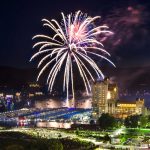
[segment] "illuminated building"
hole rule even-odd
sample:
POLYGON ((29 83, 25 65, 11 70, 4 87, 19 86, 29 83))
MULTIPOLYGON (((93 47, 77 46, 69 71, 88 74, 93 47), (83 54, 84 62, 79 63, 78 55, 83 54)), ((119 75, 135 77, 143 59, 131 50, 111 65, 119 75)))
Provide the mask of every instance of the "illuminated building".
POLYGON ((41 92, 42 87, 37 83, 35 82, 29 82, 28 85, 27 90, 28 88, 28 97, 31 98, 32 96, 32 98, 36 96, 42 96, 43 94, 42 90, 41 92))
POLYGON ((36 96, 32 93, 29 93, 28 97, 29 95, 29 98, 36 96))
POLYGON ((99 116, 103 113, 107 113, 114 114, 115 112, 115 107, 116 101, 118 98, 118 88, 116 84, 111 84, 109 83, 109 79, 107 78, 103 81, 99 81, 93 84, 92 89, 92 99, 93 115, 94 117, 98 117, 99 116))
POLYGON ((103 113, 108 113, 116 117, 121 118, 125 118, 128 116, 138 114, 138 115, 143 114, 145 114, 146 110, 145 106, 144 105, 144 99, 137 99, 136 101, 132 102, 119 101, 118 94, 118 88, 117 84, 114 84, 110 83, 108 78, 107 78, 103 80, 105 81, 99 81, 93 84, 92 89, 92 104, 93 112, 92 114, 94 118, 100 117, 99 116, 103 113))
POLYGON ((145 114, 145 112, 144 99, 137 99, 136 101, 130 102, 123 102, 125 101, 119 102, 117 104, 115 116, 119 118, 126 118, 128 116, 132 115, 136 115, 145 114))
POLYGON ((34 82, 30 82, 28 83, 29 87, 34 88, 40 88, 40 85, 38 83, 34 82))
POLYGON ((0 97, 3 98, 4 97, 4 93, 0 93, 0 97))

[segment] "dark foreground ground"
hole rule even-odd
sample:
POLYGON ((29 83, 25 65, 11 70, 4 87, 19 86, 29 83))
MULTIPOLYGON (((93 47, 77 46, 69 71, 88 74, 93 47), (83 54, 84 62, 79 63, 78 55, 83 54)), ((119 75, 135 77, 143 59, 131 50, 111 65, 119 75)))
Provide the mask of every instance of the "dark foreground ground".
POLYGON ((65 138, 52 139, 36 138, 29 135, 18 132, 1 132, 0 135, 0 150, 94 150, 95 148, 95 147, 92 143, 88 142, 79 141, 78 139, 71 139, 65 138))

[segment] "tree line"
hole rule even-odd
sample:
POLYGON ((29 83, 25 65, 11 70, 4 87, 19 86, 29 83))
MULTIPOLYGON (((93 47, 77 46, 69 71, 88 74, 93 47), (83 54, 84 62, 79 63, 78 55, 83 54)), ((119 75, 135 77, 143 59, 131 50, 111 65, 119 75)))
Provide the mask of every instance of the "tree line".
MULTIPOLYGON (((149 128, 150 126, 150 116, 139 115, 135 115, 129 116, 124 119, 116 118, 113 116, 107 113, 104 113, 98 118, 97 123, 98 124, 100 128, 105 130, 106 129, 118 128, 122 126, 125 126, 127 128, 138 128, 136 127, 145 128, 149 128)), ((94 124, 94 120, 91 120, 90 123, 92 125, 94 124)))

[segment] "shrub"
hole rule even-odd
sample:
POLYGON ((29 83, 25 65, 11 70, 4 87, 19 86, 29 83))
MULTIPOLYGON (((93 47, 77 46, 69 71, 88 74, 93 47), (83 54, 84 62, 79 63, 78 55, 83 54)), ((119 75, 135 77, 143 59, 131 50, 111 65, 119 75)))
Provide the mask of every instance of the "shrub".
POLYGON ((10 145, 6 147, 6 150, 26 150, 20 145, 10 145))
POLYGON ((50 140, 49 143, 49 150, 63 150, 63 146, 61 142, 57 140, 50 140))

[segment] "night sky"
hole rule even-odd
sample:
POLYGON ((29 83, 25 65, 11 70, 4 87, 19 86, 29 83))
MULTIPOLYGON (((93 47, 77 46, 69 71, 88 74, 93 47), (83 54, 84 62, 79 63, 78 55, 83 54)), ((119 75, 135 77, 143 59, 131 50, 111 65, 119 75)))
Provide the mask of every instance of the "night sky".
POLYGON ((92 16, 97 15, 102 16, 102 23, 108 23, 110 28, 115 34, 109 39, 107 39, 105 46, 108 51, 113 55, 112 59, 116 64, 117 67, 150 66, 150 58, 149 60, 150 52, 150 18, 149 14, 150 8, 149 6, 150 2, 149 0, 140 0, 142 1, 134 0, 99 0, 69 1, 65 1, 61 2, 57 0, 41 1, 20 1, 15 0, 11 1, 2 1, 0 5, 0 35, 1 33, 0 39, 1 43, 0 50, 0 66, 10 66, 22 68, 25 67, 35 67, 34 63, 27 62, 35 50, 32 49, 33 42, 31 39, 35 34, 44 33, 46 30, 42 26, 41 18, 45 18, 50 19, 55 18, 60 21, 61 17, 60 12, 62 11, 66 13, 74 12, 80 9, 85 12, 92 16), (122 17, 126 19, 124 22, 120 21, 122 17), (126 14, 131 12, 132 13, 137 13, 137 15, 128 14, 126 14), (120 16, 116 16, 118 11, 120 16), (132 11, 129 11, 131 7, 132 11), (115 24, 117 21, 117 25, 115 24))
MULTIPOLYGON (((102 17, 101 21, 99 23, 103 24, 107 24, 114 33, 112 36, 106 38, 104 42, 105 47, 112 55, 111 59, 115 63, 117 67, 116 69, 112 67, 107 63, 104 64, 110 67, 113 76, 116 77, 117 76, 119 81, 125 86, 127 83, 131 83, 135 84, 139 81, 141 81, 137 83, 146 83, 150 74, 150 7, 150 0, 78 0, 74 1, 70 0, 65 0, 61 1, 55 0, 47 0, 37 1, 25 0, 27 1, 15 0, 11 1, 5 0, 7 1, 1 1, 0 8, 0 66, 6 66, 18 68, 35 68, 37 64, 37 61, 30 63, 29 64, 29 60, 33 53, 36 52, 36 49, 32 49, 33 44, 32 37, 37 34, 47 34, 47 29, 43 28, 41 20, 44 18, 50 19, 54 18, 61 22, 61 17, 60 12, 64 12, 66 14, 80 10, 83 12, 88 13, 88 15, 93 16, 98 15, 102 17), (143 77, 147 76, 147 79, 143 79, 143 77), (121 68, 126 68, 124 69, 118 70, 121 68), (138 69, 131 69, 136 68, 138 69)), ((103 62, 99 61, 98 63, 100 64, 103 62)))

